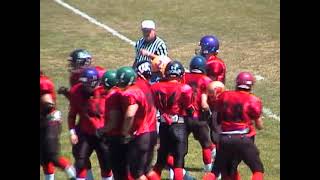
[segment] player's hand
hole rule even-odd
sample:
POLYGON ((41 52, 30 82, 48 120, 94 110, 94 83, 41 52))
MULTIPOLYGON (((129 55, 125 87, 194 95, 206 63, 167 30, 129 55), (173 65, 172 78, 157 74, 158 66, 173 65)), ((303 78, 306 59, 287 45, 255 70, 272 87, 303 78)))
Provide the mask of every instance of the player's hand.
POLYGON ((143 56, 150 56, 151 55, 151 51, 150 53, 149 51, 145 49, 141 49, 140 52, 143 56))
POLYGON ((57 92, 59 94, 63 94, 63 95, 67 94, 68 90, 68 88, 63 86, 59 88, 57 92))
POLYGON ((70 137, 70 140, 73 145, 77 144, 78 142, 78 136, 76 134, 72 134, 70 137))

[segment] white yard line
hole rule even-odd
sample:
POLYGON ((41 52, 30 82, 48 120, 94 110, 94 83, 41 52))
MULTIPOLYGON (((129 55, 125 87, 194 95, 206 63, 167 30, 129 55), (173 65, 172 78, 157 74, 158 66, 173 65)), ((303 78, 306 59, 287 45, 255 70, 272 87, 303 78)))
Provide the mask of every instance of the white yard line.
POLYGON ((268 108, 263 108, 263 113, 269 117, 279 121, 280 123, 280 117, 275 114, 268 108))
MULTIPOLYGON (((56 0, 54 1, 66 8, 86 19, 90 22, 100 27, 101 27, 112 34, 113 35, 123 40, 133 46, 135 45, 135 42, 126 37, 110 27, 100 22, 94 18, 91 17, 85 13, 74 7, 66 3, 61 0, 56 0)), ((274 114, 271 110, 267 108, 263 108, 263 113, 269 117, 278 120, 280 123, 280 117, 274 114)), ((259 75, 255 75, 255 76, 257 80, 261 80, 264 79, 263 77, 259 75)))
POLYGON ((264 80, 265 78, 260 75, 255 75, 255 77, 257 81, 264 80))
POLYGON ((61 0, 55 0, 55 2, 59 3, 59 4, 68 9, 88 20, 90 22, 100 27, 101 27, 112 34, 113 35, 127 42, 133 46, 135 45, 135 42, 124 36, 115 30, 104 24, 91 17, 85 13, 73 7, 66 3, 61 0))

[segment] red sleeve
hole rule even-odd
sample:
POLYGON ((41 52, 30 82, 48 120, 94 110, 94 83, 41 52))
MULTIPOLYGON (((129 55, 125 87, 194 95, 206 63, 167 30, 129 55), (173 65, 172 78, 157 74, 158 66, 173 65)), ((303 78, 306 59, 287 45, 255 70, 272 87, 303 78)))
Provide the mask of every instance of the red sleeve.
POLYGON ((70 96, 68 117, 68 125, 69 129, 74 129, 75 127, 76 120, 76 116, 78 113, 77 108, 76 110, 77 98, 75 92, 75 87, 74 89, 75 85, 70 91, 70 96))
POLYGON ((212 82, 212 81, 209 77, 203 76, 206 77, 202 79, 202 82, 200 86, 201 94, 203 94, 207 93, 207 87, 210 82, 212 82))
POLYGON ((128 107, 130 105, 137 104, 136 98, 134 96, 131 92, 126 92, 128 93, 124 93, 121 99, 121 101, 124 107, 128 107))
POLYGON ((100 78, 102 78, 104 74, 106 71, 107 70, 99 66, 97 66, 94 68, 98 71, 99 77, 100 78))
POLYGON ((185 108, 190 108, 192 105, 192 92, 193 92, 191 87, 187 84, 184 84, 181 89, 182 104, 183 104, 185 108))
POLYGON ((52 81, 51 83, 51 81, 47 79, 48 80, 45 80, 40 83, 40 87, 42 95, 45 94, 50 93, 54 93, 54 85, 52 81))
POLYGON ((214 63, 212 67, 214 68, 212 69, 214 74, 216 75, 217 79, 217 81, 221 81, 223 76, 223 66, 219 63, 214 63))
POLYGON ((260 99, 254 96, 253 97, 251 100, 250 106, 249 109, 249 114, 250 118, 255 120, 259 118, 261 116, 262 112, 262 103, 260 99))

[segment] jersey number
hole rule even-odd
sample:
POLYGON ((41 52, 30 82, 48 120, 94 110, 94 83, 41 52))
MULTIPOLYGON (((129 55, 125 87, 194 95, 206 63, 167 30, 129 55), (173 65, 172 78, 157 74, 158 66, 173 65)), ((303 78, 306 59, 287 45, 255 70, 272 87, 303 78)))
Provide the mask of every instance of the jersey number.
MULTIPOLYGON (((241 104, 234 104, 231 108, 230 106, 231 112, 232 113, 229 113, 225 111, 224 114, 225 119, 228 120, 236 122, 239 122, 243 120, 243 105, 241 104)), ((229 107, 228 103, 224 103, 224 106, 227 110, 229 107)))
POLYGON ((160 103, 160 105, 162 109, 167 108, 171 108, 173 106, 176 94, 175 92, 173 93, 169 96, 168 96, 164 93, 160 91, 157 91, 156 94, 156 96, 160 103))

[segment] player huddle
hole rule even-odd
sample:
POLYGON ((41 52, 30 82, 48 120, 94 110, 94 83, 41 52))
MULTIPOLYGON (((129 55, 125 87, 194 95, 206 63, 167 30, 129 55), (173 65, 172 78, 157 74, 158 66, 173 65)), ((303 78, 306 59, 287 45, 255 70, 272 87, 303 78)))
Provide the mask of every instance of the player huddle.
POLYGON ((204 174, 203 179, 208 180, 221 178, 234 180, 241 179, 237 167, 242 160, 251 168, 253 180, 262 180, 264 171, 258 150, 254 143, 255 129, 262 129, 262 101, 251 93, 255 80, 252 74, 248 72, 240 72, 236 79, 236 90, 226 90, 224 85, 225 81, 226 67, 225 63, 217 56, 219 48, 219 42, 216 36, 203 36, 200 41, 200 52, 190 60, 188 73, 178 60, 172 60, 164 55, 137 62, 134 67, 125 66, 115 70, 107 69, 97 66, 92 66, 92 57, 88 51, 83 49, 77 49, 70 54, 70 88, 60 87, 57 93, 64 95, 69 101, 68 125, 72 147, 72 153, 75 160, 74 168, 67 159, 59 155, 59 136, 61 125, 61 115, 56 106, 55 86, 41 71, 40 78, 40 161, 47 180, 54 179, 54 165, 65 170, 70 179, 84 180, 93 178, 91 168, 90 156, 95 150, 99 163, 102 180, 128 180, 132 179, 145 180, 160 180, 162 169, 169 168, 172 180, 194 179, 184 169, 185 163, 184 159, 188 151, 188 136, 192 133, 195 139, 200 143, 202 150, 202 158, 204 165, 204 174), (161 78, 156 82, 150 81, 154 72, 160 72, 161 78), (151 164, 156 146, 157 148, 157 157, 155 165, 151 164))

